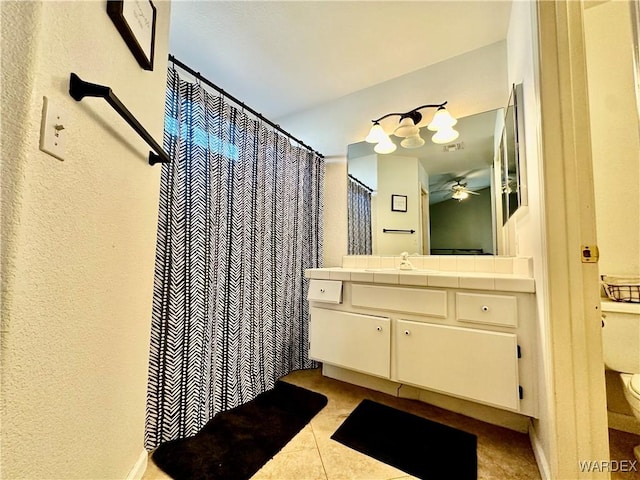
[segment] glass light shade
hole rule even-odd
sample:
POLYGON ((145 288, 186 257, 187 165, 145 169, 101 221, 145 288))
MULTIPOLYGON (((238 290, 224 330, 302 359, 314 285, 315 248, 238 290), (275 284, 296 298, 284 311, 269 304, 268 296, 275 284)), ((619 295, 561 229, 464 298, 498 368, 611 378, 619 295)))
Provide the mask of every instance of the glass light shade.
POLYGON ((402 147, 410 149, 417 148, 421 147, 425 143, 424 139, 419 136, 419 134, 418 134, 407 137, 401 141, 401 145, 402 147))
POLYGON ((444 128, 437 131, 432 137, 432 141, 437 144, 445 144, 453 141, 458 138, 459 132, 450 127, 448 128, 444 128))
POLYGON ((469 197, 469 195, 466 191, 462 190, 457 190, 452 194, 452 198, 458 200, 463 200, 469 197))
POLYGON ((394 152, 397 148, 395 144, 387 137, 386 140, 384 140, 380 142, 374 147, 374 151, 377 153, 382 154, 386 154, 394 152))
POLYGON ((388 141, 388 137, 384 130, 379 123, 374 123, 368 135, 365 140, 366 142, 371 143, 378 143, 387 139, 388 141))
POLYGON ((402 119, 398 127, 395 130, 393 134, 399 137, 407 137, 414 136, 419 134, 419 128, 415 126, 414 121, 410 118, 407 117, 402 119))
POLYGON ((440 129, 453 127, 457 122, 457 120, 451 116, 447 110, 443 107, 439 107, 434 116, 431 122, 427 127, 429 131, 439 131, 440 129))

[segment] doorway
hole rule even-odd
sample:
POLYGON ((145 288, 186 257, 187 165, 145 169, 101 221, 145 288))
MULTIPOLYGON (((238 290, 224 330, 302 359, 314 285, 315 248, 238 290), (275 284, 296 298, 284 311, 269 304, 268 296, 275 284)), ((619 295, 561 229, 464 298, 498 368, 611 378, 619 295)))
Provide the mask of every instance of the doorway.
POLYGON ((430 226, 429 211, 429 194, 422 185, 421 188, 421 216, 420 214, 421 222, 421 255, 430 255, 430 231, 429 224, 430 226))

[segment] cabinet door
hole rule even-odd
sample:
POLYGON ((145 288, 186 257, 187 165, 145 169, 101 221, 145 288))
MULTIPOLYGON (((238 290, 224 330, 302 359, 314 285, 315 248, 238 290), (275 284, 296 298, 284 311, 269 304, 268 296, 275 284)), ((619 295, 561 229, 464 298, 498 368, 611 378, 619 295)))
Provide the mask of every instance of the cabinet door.
POLYGON ((465 328, 436 325, 399 320, 397 336, 397 375, 399 381, 502 407, 518 410, 519 405, 517 343, 515 334, 476 330, 465 328))
POLYGON ((388 318, 350 313, 334 310, 311 307, 310 344, 309 357, 315 360, 361 372, 387 378, 390 374, 390 322, 388 318))

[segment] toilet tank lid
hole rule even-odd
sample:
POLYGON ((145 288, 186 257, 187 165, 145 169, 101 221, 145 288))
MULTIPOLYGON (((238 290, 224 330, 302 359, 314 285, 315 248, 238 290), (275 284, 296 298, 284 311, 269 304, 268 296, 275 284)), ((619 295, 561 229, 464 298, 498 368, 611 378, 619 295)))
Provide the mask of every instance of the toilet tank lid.
POLYGON ((620 313, 635 314, 640 315, 640 303, 620 302, 614 301, 610 299, 606 298, 601 298, 601 310, 604 312, 615 312, 620 313))

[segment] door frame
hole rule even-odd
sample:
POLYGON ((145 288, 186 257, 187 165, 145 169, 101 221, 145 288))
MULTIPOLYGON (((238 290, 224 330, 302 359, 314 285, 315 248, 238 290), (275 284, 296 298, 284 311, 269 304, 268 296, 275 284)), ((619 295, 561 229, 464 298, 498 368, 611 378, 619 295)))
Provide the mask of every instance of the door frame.
POLYGON ((581 253, 583 245, 596 246, 595 212, 583 21, 583 3, 570 1, 536 1, 538 24, 539 89, 541 170, 543 182, 543 231, 545 273, 542 291, 547 312, 543 319, 548 335, 549 368, 545 376, 549 382, 549 437, 547 441, 547 458, 550 478, 563 479, 610 478, 608 472, 580 472, 579 462, 609 460, 606 395, 601 337, 599 280, 597 262, 583 263, 581 253))

